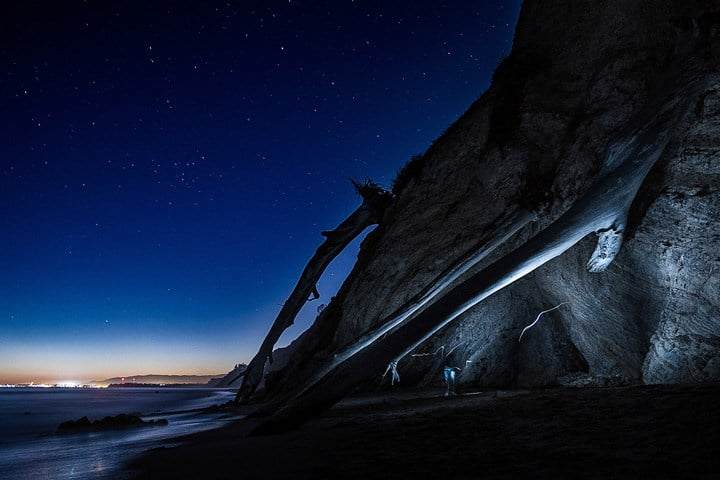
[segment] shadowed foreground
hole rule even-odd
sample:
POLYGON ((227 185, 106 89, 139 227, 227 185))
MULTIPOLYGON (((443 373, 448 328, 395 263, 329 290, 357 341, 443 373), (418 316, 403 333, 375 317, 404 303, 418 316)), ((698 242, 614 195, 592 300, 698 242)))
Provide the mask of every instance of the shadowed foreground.
POLYGON ((154 451, 131 466, 141 478, 230 478, 238 480, 260 478, 424 478, 430 475, 445 478, 581 477, 586 478, 718 478, 717 457, 720 452, 720 386, 641 386, 631 387, 489 392, 446 399, 441 397, 414 398, 399 396, 349 399, 293 433, 261 437, 244 437, 256 422, 247 419, 219 430, 193 435, 185 446, 154 451))

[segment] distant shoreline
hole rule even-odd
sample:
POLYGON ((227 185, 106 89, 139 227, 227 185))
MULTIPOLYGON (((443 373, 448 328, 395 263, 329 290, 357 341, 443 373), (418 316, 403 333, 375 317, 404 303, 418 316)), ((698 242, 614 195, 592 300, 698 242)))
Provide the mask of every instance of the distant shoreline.
POLYGON ((29 389, 38 390, 94 390, 98 389, 102 390, 110 388, 114 389, 131 388, 144 388, 183 389, 200 389, 223 390, 238 390, 234 387, 220 387, 204 384, 158 384, 136 383, 127 383, 125 384, 95 385, 79 385, 75 386, 57 385, 29 385, 25 384, 15 385, 8 384, 4 385, 0 385, 0 390, 25 390, 29 389))
POLYGON ((224 387, 214 387, 207 384, 184 384, 180 383, 172 384, 163 384, 141 383, 122 383, 118 384, 109 384, 106 388, 112 388, 116 389, 123 388, 193 388, 216 389, 228 390, 230 388, 224 387))

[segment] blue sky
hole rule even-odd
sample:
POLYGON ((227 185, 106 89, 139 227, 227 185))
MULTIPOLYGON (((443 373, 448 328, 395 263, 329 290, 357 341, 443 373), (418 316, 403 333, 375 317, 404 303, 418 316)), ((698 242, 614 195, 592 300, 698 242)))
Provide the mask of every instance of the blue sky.
MULTIPOLYGON (((386 186, 411 155, 421 152, 486 89, 496 64, 509 50, 520 1, 286 2, 203 2, 112 5, 69 1, 40 11, 32 6, 12 5, 2 21, 0 55, 7 69, 1 78, 0 213, 6 234, 0 240, 0 381, 83 379, 144 373, 217 373, 251 357, 305 263, 322 239, 318 232, 334 226, 359 204, 348 178, 371 178, 386 186)), ((319 286, 323 302, 335 292, 354 262, 358 241, 329 267, 319 286)), ((312 322, 317 304, 311 302, 281 343, 287 343, 312 322)))

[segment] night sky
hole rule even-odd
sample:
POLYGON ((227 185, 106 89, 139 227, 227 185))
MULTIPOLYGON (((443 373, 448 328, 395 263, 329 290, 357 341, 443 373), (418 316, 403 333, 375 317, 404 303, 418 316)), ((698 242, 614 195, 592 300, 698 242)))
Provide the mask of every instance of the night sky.
MULTIPOLYGON (((286 2, 76 2, 5 2, 0 9, 0 116, 0 222, 0 382, 79 380, 144 373, 219 373, 249 359, 321 238, 318 231, 333 227, 360 203, 347 179, 372 179, 386 186, 411 155, 421 152, 486 89, 496 64, 509 50, 521 1, 354 1, 286 2)), ((321 300, 310 303, 280 344, 286 344, 312 322, 318 304, 329 300, 353 264, 359 241, 332 264, 319 284, 321 300)))

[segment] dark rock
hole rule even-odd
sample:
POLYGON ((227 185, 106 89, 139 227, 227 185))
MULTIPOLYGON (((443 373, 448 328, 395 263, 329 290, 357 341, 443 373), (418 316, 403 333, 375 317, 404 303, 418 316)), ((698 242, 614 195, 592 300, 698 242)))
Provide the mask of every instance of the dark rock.
POLYGON ((136 415, 124 414, 120 414, 115 416, 108 416, 91 422, 87 416, 82 417, 77 420, 72 420, 61 423, 58 428, 59 432, 67 433, 85 431, 100 431, 130 428, 156 426, 164 426, 168 425, 168 421, 164 419, 151 420, 147 421, 136 415))
POLYGON ((232 370, 222 377, 214 379, 208 382, 207 386, 215 388, 226 388, 239 387, 242 382, 243 374, 247 367, 247 365, 243 364, 237 364, 232 370))
POLYGON ((72 430, 87 429, 92 428, 92 424, 86 415, 77 420, 71 420, 61 423, 58 428, 59 431, 67 431, 72 430))

